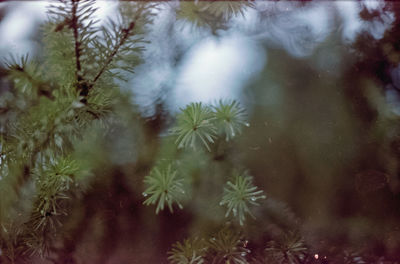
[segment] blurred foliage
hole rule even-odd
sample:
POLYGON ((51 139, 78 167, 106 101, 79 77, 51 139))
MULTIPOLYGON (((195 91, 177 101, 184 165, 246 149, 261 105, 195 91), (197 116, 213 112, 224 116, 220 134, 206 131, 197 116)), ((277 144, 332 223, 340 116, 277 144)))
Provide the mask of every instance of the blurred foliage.
POLYGON ((178 241, 173 245, 171 250, 168 252, 169 256, 168 259, 171 263, 176 264, 201 264, 205 263, 204 256, 207 249, 204 241, 197 238, 192 239, 185 239, 182 243, 178 241))
MULTIPOLYGON (((343 40, 345 24, 337 7, 329 3, 281 1, 277 2, 247 1, 182 1, 163 3, 121 1, 115 18, 103 23, 96 18, 95 1, 61 0, 48 7, 48 19, 40 28, 40 49, 38 55, 9 55, 3 62, 0 77, 0 263, 171 263, 175 264, 320 263, 397 263, 400 258, 400 181, 399 177, 400 139, 399 113, 400 99, 399 55, 400 7, 394 2, 381 3, 373 10, 362 3, 356 3, 363 29, 350 44, 343 40), (136 68, 150 57, 145 52, 150 45, 161 46, 178 40, 174 36, 182 24, 217 39, 235 30, 257 42, 261 49, 268 51, 268 62, 257 76, 245 83, 245 93, 240 102, 226 97, 213 104, 193 101, 175 113, 168 110, 168 96, 158 95, 152 116, 144 115, 123 82, 137 74, 136 68), (326 5, 332 13, 331 31, 322 39, 295 15, 326 5), (166 9, 174 20, 168 32, 172 42, 150 43, 152 28, 166 9), (254 27, 233 27, 247 20, 248 11, 257 15, 254 27), (381 37, 377 37, 378 24, 384 30, 381 37)), ((180 63, 188 47, 175 45, 176 65, 180 63)))
POLYGON ((281 237, 279 241, 271 241, 267 243, 265 250, 271 259, 273 259, 279 263, 286 263, 293 264, 302 263, 305 258, 305 254, 307 249, 305 245, 303 240, 300 235, 293 232, 288 232, 281 237))
POLYGON ((240 15, 244 16, 245 9, 251 7, 255 7, 251 1, 181 1, 176 9, 176 14, 178 19, 191 23, 193 26, 198 27, 207 28, 211 29, 211 32, 215 34, 218 29, 226 29, 229 22, 231 18, 240 15))

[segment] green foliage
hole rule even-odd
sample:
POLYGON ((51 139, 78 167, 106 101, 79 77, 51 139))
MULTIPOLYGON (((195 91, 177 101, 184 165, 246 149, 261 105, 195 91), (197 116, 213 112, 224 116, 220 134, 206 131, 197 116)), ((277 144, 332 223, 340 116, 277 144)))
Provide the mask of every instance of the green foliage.
POLYGON ((207 247, 204 240, 196 238, 192 239, 184 239, 183 243, 179 242, 179 241, 172 245, 172 249, 168 253, 168 259, 171 264, 204 264, 206 259, 204 259, 207 249, 207 247))
POLYGON ((207 26, 214 27, 213 23, 210 21, 217 21, 215 17, 211 14, 203 10, 205 6, 202 2, 188 1, 184 1, 186 2, 180 2, 180 4, 179 8, 176 12, 177 14, 177 18, 182 20, 186 22, 188 22, 197 27, 203 27, 207 26))
MULTIPOLYGON (((37 177, 36 184, 39 192, 38 203, 36 210, 41 216, 66 214, 66 212, 59 204, 61 200, 69 198, 67 194, 71 186, 74 182, 74 177, 80 170, 77 161, 66 158, 61 158, 61 159, 46 166, 46 165, 36 170, 37 177)), ((36 229, 37 229, 42 225, 45 220, 41 220, 36 229)))
MULTIPOLYGON (((49 56, 50 62, 59 65, 60 61, 65 62, 59 70, 71 69, 75 73, 68 78, 81 96, 86 97, 93 87, 100 81, 105 81, 109 78, 117 78, 125 80, 124 76, 121 71, 133 72, 132 68, 140 62, 139 57, 143 48, 143 44, 147 42, 143 38, 144 29, 145 25, 152 23, 156 4, 144 2, 134 2, 121 4, 117 21, 109 20, 105 26, 96 26, 99 21, 95 19, 94 14, 97 9, 93 5, 95 1, 77 1, 73 0, 69 1, 60 0, 61 5, 50 5, 49 14, 51 18, 51 27, 47 26, 46 35, 51 46, 49 56)), ((59 78, 66 78, 59 74, 59 78)))
POLYGON ((226 20, 228 20, 235 16, 239 15, 244 16, 244 12, 246 8, 254 8, 254 4, 249 1, 213 1, 211 2, 206 2, 202 3, 204 4, 203 10, 207 10, 210 13, 218 17, 222 17, 226 20))
POLYGON ((175 243, 172 248, 168 253, 168 259, 171 264, 204 264, 208 263, 215 264, 224 264, 228 263, 235 264, 248 264, 247 259, 247 255, 251 252, 247 247, 247 240, 244 240, 239 232, 232 230, 228 225, 219 231, 215 235, 207 239, 201 239, 197 238, 191 239, 185 239, 183 243, 179 242, 175 243))
POLYGON ((177 117, 177 126, 172 129, 173 134, 177 135, 176 143, 178 148, 189 147, 195 149, 199 145, 203 145, 210 151, 209 143, 214 143, 215 133, 216 135, 216 129, 213 122, 215 117, 210 107, 202 105, 202 103, 192 103, 180 110, 182 111, 177 117))
POLYGON ((254 216, 250 210, 250 205, 258 205, 257 200, 266 198, 262 190, 257 190, 257 187, 253 185, 251 177, 246 174, 241 175, 236 173, 234 177, 233 183, 229 180, 224 188, 224 194, 221 202, 220 203, 221 206, 227 206, 226 218, 232 213, 234 217, 238 218, 240 225, 243 225, 247 213, 254 218, 254 216))
MULTIPOLYGON (((123 100, 115 79, 125 79, 127 73, 134 73, 134 68, 141 60, 141 54, 147 41, 144 36, 156 12, 156 4, 145 2, 121 2, 117 19, 108 21, 100 27, 95 16, 94 1, 60 0, 48 8, 49 20, 43 26, 43 57, 31 59, 26 55, 18 59, 12 56, 7 62, 7 73, 14 86, 12 91, 3 100, 7 107, 9 122, 2 122, 1 147, 1 190, 16 189, 15 193, 0 201, 0 217, 3 229, 1 234, 0 245, 2 252, 12 262, 22 256, 28 257, 38 255, 44 258, 55 253, 54 246, 67 242, 64 226, 71 213, 71 207, 90 186, 94 169, 108 162, 105 154, 80 152, 86 143, 96 137, 96 152, 98 143, 107 145, 91 133, 107 135, 122 118, 115 113, 123 100), (24 214, 19 223, 13 223, 12 207, 16 207, 14 214, 24 214), (27 190, 29 201, 22 204, 21 190, 27 190)), ((211 144, 220 139, 231 140, 242 132, 243 126, 248 126, 244 109, 235 100, 221 100, 214 106, 198 102, 187 105, 177 116, 177 124, 171 131, 177 137, 175 143, 178 149, 185 148, 196 150, 204 147, 211 153, 211 144)), ((168 258, 172 264, 189 263, 193 264, 218 263, 244 264, 249 250, 244 247, 239 233, 225 228, 209 239, 188 239, 173 245, 168 258)), ((167 206, 172 213, 175 204, 182 209, 182 201, 185 195, 184 179, 170 163, 166 166, 156 165, 144 179, 144 205, 156 205, 156 215, 167 206)), ((198 3, 182 2, 178 17, 186 17, 186 10, 197 16, 193 21, 199 25, 209 25, 214 30, 223 26, 232 17, 242 13, 243 7, 250 6, 248 2, 228 3, 198 3)), ((256 200, 264 197, 246 176, 243 181, 237 180, 234 185, 227 184, 221 204, 228 207, 227 217, 232 211, 242 225, 247 213, 251 214, 248 205, 257 205, 256 200)))
POLYGON ((280 237, 278 241, 274 240, 269 242, 268 243, 265 249, 267 256, 272 257, 277 263, 300 264, 305 258, 307 249, 302 238, 298 233, 294 232, 288 232, 280 237))
MULTIPOLYGON (((97 164, 88 162, 90 153, 82 157, 75 152, 89 141, 87 131, 91 130, 102 135, 107 135, 111 129, 110 123, 121 122, 122 117, 116 114, 117 105, 121 109, 123 100, 115 78, 122 78, 121 72, 132 68, 140 61, 139 57, 144 43, 145 26, 151 23, 155 5, 147 2, 121 4, 120 17, 102 28, 96 24, 94 1, 61 0, 53 3, 48 9, 49 19, 43 26, 43 55, 33 59, 26 55, 19 58, 11 56, 5 61, 7 78, 11 81, 12 86, 1 91, 0 154, 0 188, 2 195, 0 202, 0 221, 2 228, 0 239, 0 250, 12 262, 23 256, 38 255, 45 257, 53 253, 55 243, 62 243, 65 238, 63 223, 68 222, 71 211, 71 205, 77 203, 94 179, 92 171, 97 164), (10 236, 11 229, 14 235, 10 236)), ((125 114, 132 115, 131 109, 125 114)), ((0 263, 4 259, 0 253, 0 263)), ((102 160, 106 160, 102 154, 102 160)))
POLYGON ((143 196, 148 197, 143 204, 148 205, 153 204, 157 204, 156 209, 156 215, 161 210, 167 205, 170 211, 173 212, 173 203, 177 204, 179 208, 183 208, 179 201, 182 196, 185 192, 183 186, 182 179, 179 179, 177 175, 177 171, 173 169, 171 165, 169 165, 165 168, 154 167, 151 171, 149 175, 145 177, 144 182, 147 186, 147 189, 143 192, 143 196))
POLYGON ((225 227, 218 232, 216 236, 211 238, 208 243, 210 252, 211 263, 216 264, 224 264, 228 263, 237 264, 248 264, 247 260, 247 256, 251 251, 245 247, 246 241, 242 241, 242 238, 240 234, 232 230, 227 227, 225 227))
POLYGON ((213 107, 215 111, 215 117, 218 122, 218 126, 221 133, 225 135, 226 141, 229 141, 237 135, 241 133, 242 126, 250 126, 246 121, 245 109, 240 106, 239 102, 232 100, 231 101, 225 100, 227 101, 220 100, 217 105, 213 107))
POLYGON ((52 88, 46 81, 42 79, 43 68, 39 66, 36 62, 30 60, 28 54, 24 55, 17 59, 14 55, 10 54, 8 59, 5 60, 5 65, 9 71, 9 76, 13 81, 17 89, 19 89, 19 94, 26 96, 26 99, 33 101, 37 101, 39 96, 43 96, 54 100, 54 96, 50 93, 52 93, 52 88))
MULTIPOLYGON (((52 244, 53 242, 50 234, 43 232, 30 232, 29 234, 25 234, 20 238, 23 242, 24 246, 25 249, 23 250, 22 255, 31 257, 36 254, 40 256, 42 259, 49 255, 51 251, 52 244)), ((45 217, 50 219, 52 219, 49 217, 45 217)))
POLYGON ((98 51, 99 64, 104 66, 100 70, 98 74, 94 76, 93 83, 100 77, 102 71, 107 71, 112 73, 112 77, 126 80, 123 74, 121 74, 121 70, 130 73, 134 73, 133 68, 141 62, 140 55, 144 48, 143 44, 148 43, 143 36, 145 27, 152 23, 152 20, 155 15, 157 4, 144 2, 129 3, 120 3, 119 16, 116 21, 109 19, 106 25, 101 27, 102 38, 93 40, 93 44, 99 52, 98 51))
POLYGON ((217 134, 225 136, 226 141, 229 141, 237 135, 241 133, 243 126, 250 126, 246 121, 245 111, 236 100, 227 101, 220 100, 216 106, 207 106, 200 103, 191 103, 181 110, 177 117, 177 125, 172 130, 172 134, 178 136, 175 142, 179 148, 188 148, 197 149, 199 145, 206 147, 208 151, 211 151, 210 144, 213 144, 217 138, 217 134))
POLYGON ((16 258, 19 252, 18 251, 18 243, 19 229, 15 227, 17 226, 14 224, 4 224, 2 223, 0 227, 0 250, 2 254, 6 257, 8 261, 12 263, 16 258))
POLYGON ((244 14, 244 10, 247 8, 254 7, 254 5, 249 1, 181 1, 176 11, 178 19, 188 22, 197 27, 209 27, 214 32, 218 29, 222 29, 226 28, 226 25, 232 17, 244 14))
MULTIPOLYGON (((118 17, 100 25, 95 16, 94 0, 60 0, 49 8, 49 20, 43 26, 43 49, 40 58, 31 58, 27 55, 17 58, 12 56, 7 60, 5 73, 12 85, 0 90, 0 204, 0 263, 20 263, 23 256, 29 264, 31 259, 55 257, 54 263, 81 263, 75 258, 79 246, 89 238, 100 244, 110 239, 126 230, 128 217, 133 217, 134 225, 142 223, 140 210, 131 210, 137 204, 140 182, 144 183, 144 206, 155 205, 156 214, 167 207, 172 212, 175 205, 181 209, 188 192, 196 199, 190 209, 171 217, 180 220, 188 215, 192 217, 189 229, 177 231, 216 235, 176 242, 168 253, 169 263, 176 264, 306 263, 307 248, 300 234, 281 231, 296 225, 296 220, 291 211, 270 199, 257 211, 262 217, 244 227, 247 215, 254 218, 253 211, 266 196, 254 183, 250 175, 234 173, 233 178, 222 187, 225 181, 224 176, 242 164, 240 155, 218 155, 221 151, 225 154, 228 147, 237 147, 230 141, 243 132, 244 127, 249 126, 245 109, 235 100, 221 100, 212 105, 194 102, 181 109, 176 118, 176 124, 171 131, 176 138, 159 136, 169 116, 160 109, 152 120, 142 116, 131 102, 131 98, 120 91, 120 80, 126 80, 128 76, 143 59, 142 53, 147 43, 146 34, 157 13, 158 4, 145 1, 119 3, 118 17), (241 224, 214 230, 230 215, 241 224), (166 157, 173 162, 166 165, 156 165, 149 171, 152 165, 166 157), (246 248, 248 243, 263 248, 255 253, 246 248), (273 234, 279 234, 275 240, 265 243, 273 234), (259 233, 255 239, 248 234, 255 231, 259 233), (83 239, 75 244, 75 236, 83 239)), ((187 21, 196 26, 211 28, 212 33, 227 27, 231 19, 244 13, 244 9, 255 7, 251 1, 177 1, 176 18, 187 21)), ((357 254, 345 252, 338 263, 365 263, 364 259, 357 254)), ((247 143, 243 143, 242 148, 231 152, 247 149, 247 143)), ((149 227, 159 221, 148 221, 149 227)), ((96 262, 106 263, 106 258, 96 262)))

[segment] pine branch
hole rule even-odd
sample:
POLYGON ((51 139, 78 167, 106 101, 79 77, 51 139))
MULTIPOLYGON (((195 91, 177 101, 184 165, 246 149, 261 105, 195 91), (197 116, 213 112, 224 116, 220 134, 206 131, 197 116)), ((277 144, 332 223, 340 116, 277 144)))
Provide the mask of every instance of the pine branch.
POLYGON ((36 147, 31 151, 30 155, 30 159, 24 163, 21 175, 18 179, 17 184, 14 188, 17 194, 20 195, 21 186, 23 186, 30 178, 32 170, 35 166, 35 163, 39 154, 49 143, 53 134, 55 127, 52 127, 46 134, 46 135, 43 141, 36 145, 36 147))
POLYGON ((108 76, 126 81, 122 74, 115 70, 123 71, 133 73, 133 67, 140 62, 140 58, 136 55, 142 51, 143 47, 136 44, 147 42, 142 38, 144 26, 152 23, 151 18, 155 15, 154 11, 157 5, 158 4, 149 4, 145 2, 125 2, 120 4, 119 16, 117 23, 110 19, 109 18, 108 25, 102 28, 103 37, 100 41, 94 40, 91 44, 99 51, 96 55, 99 59, 97 60, 101 67, 99 71, 94 76, 90 85, 94 85, 106 71, 109 75, 108 76))
POLYGON ((107 68, 111 63, 121 48, 125 43, 128 39, 128 38, 132 36, 132 33, 135 28, 137 20, 139 19, 142 14, 144 7, 145 6, 141 6, 137 11, 135 18, 129 23, 128 27, 124 28, 121 29, 122 36, 119 42, 115 44, 114 48, 113 49, 108 55, 105 62, 100 70, 96 75, 91 83, 93 84, 100 78, 107 68))
MULTIPOLYGON (((37 89, 37 95, 46 97, 51 100, 55 100, 55 98, 52 94, 50 85, 43 81, 38 79, 32 74, 27 70, 28 64, 28 54, 20 58, 18 62, 12 55, 7 61, 6 59, 5 64, 8 69, 8 74, 16 78, 22 78, 26 80, 31 86, 37 89)), ((33 72, 37 71, 35 64, 34 67, 33 72)))
POLYGON ((93 60, 87 61, 83 55, 87 56, 91 51, 90 43, 94 40, 95 36, 96 28, 92 27, 92 26, 99 21, 93 19, 93 15, 98 9, 93 7, 94 0, 58 0, 63 4, 59 6, 51 5, 48 13, 55 16, 53 18, 54 22, 58 22, 53 31, 64 33, 63 30, 66 25, 72 32, 71 38, 73 47, 72 50, 74 61, 74 85, 81 96, 86 96, 91 86, 88 81, 88 77, 84 77, 88 73, 84 72, 86 64, 91 64, 93 60))
POLYGON ((116 44, 112 51, 108 56, 105 63, 104 64, 91 83, 94 84, 101 76, 107 68, 114 58, 115 56, 128 38, 129 38, 131 33, 133 30, 135 26, 135 21, 137 18, 135 20, 131 22, 128 28, 122 29, 123 35, 119 43, 116 44))

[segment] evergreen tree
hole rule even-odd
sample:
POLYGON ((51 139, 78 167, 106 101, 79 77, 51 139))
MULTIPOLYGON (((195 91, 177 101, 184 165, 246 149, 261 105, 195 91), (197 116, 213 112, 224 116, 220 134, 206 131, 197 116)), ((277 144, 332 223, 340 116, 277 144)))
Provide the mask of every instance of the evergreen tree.
MULTIPOLYGON (((60 0, 48 7, 48 19, 41 27, 43 49, 38 57, 10 55, 5 62, 6 68, 3 72, 8 82, 0 92, 0 263, 111 263, 111 258, 123 243, 126 250, 138 263, 158 263, 163 260, 173 264, 328 263, 368 263, 389 263, 375 256, 367 255, 350 246, 345 250, 319 245, 306 237, 301 221, 286 204, 271 197, 263 188, 262 181, 246 167, 246 160, 238 153, 243 150, 238 142, 251 128, 251 121, 247 110, 238 101, 227 98, 211 104, 193 102, 180 109, 175 116, 167 112, 163 100, 156 102, 156 113, 151 117, 144 117, 131 99, 135 96, 123 88, 123 82, 128 80, 138 66, 146 59, 143 55, 150 27, 160 10, 167 8, 180 20, 190 23, 194 28, 203 28, 218 37, 219 32, 228 28, 235 17, 244 15, 245 9, 253 9, 263 16, 267 10, 256 10, 254 1, 205 1, 160 3, 143 1, 119 3, 118 16, 103 23, 96 20, 95 0, 60 0)), ((360 192, 366 189, 365 184, 357 182, 360 192)), ((294 3, 294 7, 307 4, 294 3)), ((370 178, 362 174, 360 179, 370 178)))

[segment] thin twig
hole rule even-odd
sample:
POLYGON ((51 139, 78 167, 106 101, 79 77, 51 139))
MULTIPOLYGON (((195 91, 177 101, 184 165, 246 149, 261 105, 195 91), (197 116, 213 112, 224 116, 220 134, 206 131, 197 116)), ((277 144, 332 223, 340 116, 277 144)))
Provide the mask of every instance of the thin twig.
POLYGON ((120 41, 114 48, 113 50, 109 55, 106 61, 103 66, 95 77, 92 82, 92 84, 94 84, 104 72, 108 66, 112 61, 114 57, 117 53, 121 47, 129 37, 129 35, 134 28, 135 26, 135 20, 131 22, 128 28, 124 29, 122 29, 123 35, 123 36, 120 41))

